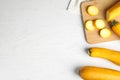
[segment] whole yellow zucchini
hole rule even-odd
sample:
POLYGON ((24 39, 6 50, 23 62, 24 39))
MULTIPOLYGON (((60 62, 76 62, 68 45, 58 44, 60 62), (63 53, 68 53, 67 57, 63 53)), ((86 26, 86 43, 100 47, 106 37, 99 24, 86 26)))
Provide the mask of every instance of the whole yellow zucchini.
POLYGON ((114 19, 119 16, 120 16, 120 1, 118 2, 113 6, 109 9, 108 9, 106 13, 106 17, 107 21, 115 20, 114 19))
POLYGON ((89 54, 91 57, 95 57, 102 58, 109 60, 114 63, 118 65, 120 65, 120 51, 111 50, 109 49, 96 47, 93 47, 89 49, 89 54))
POLYGON ((80 75, 82 79, 83 78, 85 80, 120 80, 120 71, 115 70, 106 68, 102 68, 93 66, 87 66, 83 67, 80 71, 80 75))

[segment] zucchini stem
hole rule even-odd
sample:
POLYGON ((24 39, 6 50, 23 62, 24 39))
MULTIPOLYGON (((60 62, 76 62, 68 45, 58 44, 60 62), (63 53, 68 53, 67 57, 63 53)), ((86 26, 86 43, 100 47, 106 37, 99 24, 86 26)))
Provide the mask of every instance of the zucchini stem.
POLYGON ((115 19, 114 22, 113 20, 111 24, 113 25, 111 26, 114 26, 118 23, 115 19))

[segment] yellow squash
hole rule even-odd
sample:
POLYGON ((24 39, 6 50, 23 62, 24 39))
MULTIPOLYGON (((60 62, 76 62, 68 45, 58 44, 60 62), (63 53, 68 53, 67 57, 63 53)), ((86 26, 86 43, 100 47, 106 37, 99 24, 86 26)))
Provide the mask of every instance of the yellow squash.
POLYGON ((112 25, 112 29, 119 37, 120 35, 120 23, 116 21, 113 21, 112 23, 113 27, 112 25))
POLYGON ((118 2, 113 6, 109 9, 108 9, 106 13, 106 17, 107 21, 115 20, 114 19, 119 16, 120 16, 120 1, 118 2))
POLYGON ((115 70, 106 68, 102 68, 93 66, 87 66, 83 67, 80 71, 80 75, 82 79, 83 78, 85 80, 120 80, 120 71, 115 70))
POLYGON ((89 49, 89 54, 91 57, 95 57, 102 58, 106 59, 118 65, 120 65, 120 51, 117 51, 104 48, 94 47, 89 49))

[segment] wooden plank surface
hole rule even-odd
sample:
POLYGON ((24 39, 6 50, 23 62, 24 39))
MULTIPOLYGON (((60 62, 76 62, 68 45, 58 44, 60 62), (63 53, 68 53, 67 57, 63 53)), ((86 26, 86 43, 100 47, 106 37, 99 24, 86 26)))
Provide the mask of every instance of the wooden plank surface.
MULTIPOLYGON (((82 17, 83 21, 83 25, 85 25, 85 22, 88 20, 103 19, 105 21, 106 27, 110 29, 112 33, 112 36, 109 38, 101 38, 99 34, 99 30, 95 29, 97 30, 91 31, 87 31, 85 28, 85 26, 83 26, 84 28, 86 40, 88 43, 92 44, 106 42, 115 40, 119 40, 120 38, 115 34, 114 33, 111 29, 111 27, 107 21, 106 22, 105 16, 106 10, 112 6, 118 1, 120 0, 94 0, 92 1, 88 1, 82 2, 80 7, 81 9, 82 17), (95 5, 100 11, 98 15, 96 16, 91 16, 87 14, 86 10, 89 5, 95 5)), ((120 21, 120 17, 119 17, 117 18, 115 19, 119 21, 120 21)))

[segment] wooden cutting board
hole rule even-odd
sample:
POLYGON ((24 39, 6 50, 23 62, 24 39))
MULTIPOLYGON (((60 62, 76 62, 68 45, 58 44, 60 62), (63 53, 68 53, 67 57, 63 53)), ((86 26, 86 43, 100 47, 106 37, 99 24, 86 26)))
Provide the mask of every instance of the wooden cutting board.
MULTIPOLYGON (((112 6, 118 1, 120 0, 94 0, 92 1, 86 1, 82 2, 80 6, 82 15, 83 22, 85 34, 86 40, 88 43, 92 44, 106 42, 115 40, 119 40, 120 38, 115 34, 114 33, 111 29, 111 27, 109 23, 107 22, 105 18, 106 10, 112 6), (106 27, 110 29, 112 33, 112 36, 109 38, 101 38, 99 34, 99 30, 97 30, 97 29, 93 31, 89 31, 85 29, 85 22, 88 20, 95 20, 96 19, 103 19, 105 21, 106 27), (95 5, 100 10, 98 15, 96 16, 91 16, 87 14, 86 10, 89 5, 95 5)), ((119 21, 120 21, 120 17, 119 17, 117 18, 115 19, 119 21)))

